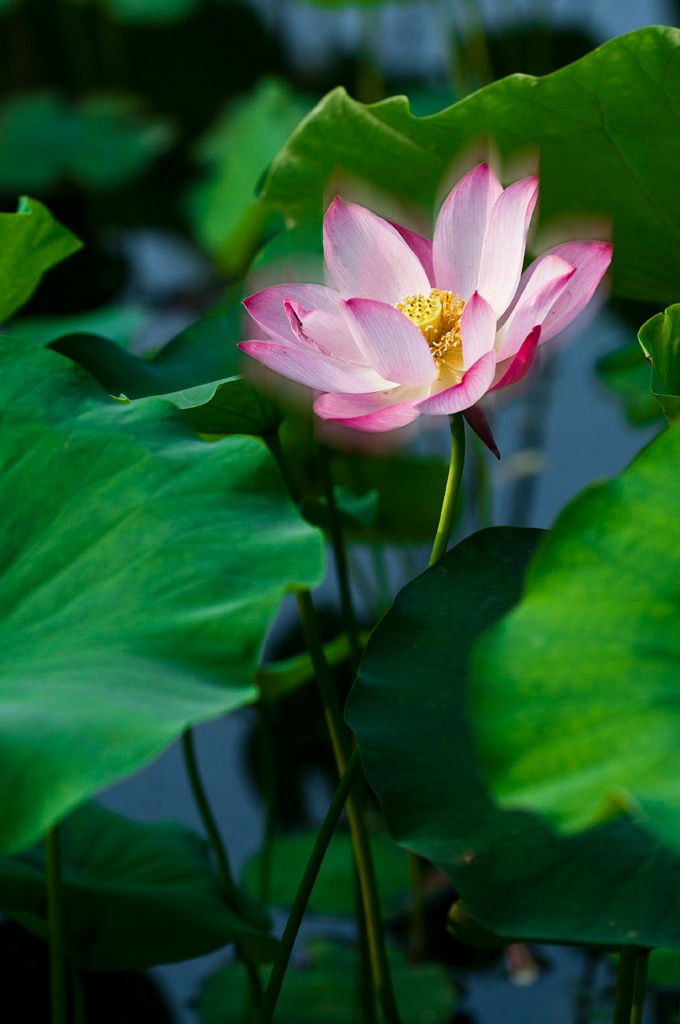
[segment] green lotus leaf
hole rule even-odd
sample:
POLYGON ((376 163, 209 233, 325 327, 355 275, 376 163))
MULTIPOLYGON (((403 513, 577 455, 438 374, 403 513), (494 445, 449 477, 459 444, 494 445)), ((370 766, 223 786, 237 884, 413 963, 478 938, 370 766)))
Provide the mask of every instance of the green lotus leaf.
MULTIPOLYGON (((239 938, 274 944, 264 929, 267 923, 247 919, 228 907, 221 896, 205 842, 193 832, 175 823, 137 823, 89 801, 77 809, 60 827, 67 945, 72 958, 87 970, 121 970, 144 969, 157 964, 184 960, 205 954, 239 938)), ((15 856, 0 858, 0 911, 42 937, 47 936, 44 843, 15 856)))
MULTIPOLYGON (((524 807, 545 815, 554 826, 569 833, 588 828, 625 810, 666 844, 680 851, 680 717, 678 712, 680 637, 677 625, 680 608, 680 424, 676 423, 656 437, 620 476, 585 491, 564 509, 532 569, 521 604, 479 645, 471 704, 486 771, 496 797, 506 806, 524 807)), ((673 947, 660 936, 646 944, 673 947)), ((647 886, 639 890, 650 899, 647 886)), ((637 907, 642 921, 648 915, 637 907)))
POLYGON ((4 322, 31 297, 46 271, 81 248, 82 243, 66 228, 54 219, 46 207, 36 200, 25 196, 20 199, 16 213, 0 213, 0 324, 4 322))
POLYGON ((7 666, 0 686, 0 715, 3 721, 0 768, 5 783, 0 800, 0 849, 13 852, 35 841, 49 826, 90 795, 146 764, 192 723, 220 716, 258 698, 253 676, 265 634, 284 592, 294 585, 317 585, 323 574, 322 536, 304 522, 283 490, 276 463, 259 440, 237 436, 208 446, 197 438, 171 403, 153 398, 126 404, 114 401, 80 368, 52 351, 5 339, 0 346, 0 408, 4 425, 0 442, 4 512, 0 529, 0 633, 7 666))
MULTIPOLYGON (((680 948, 680 922, 672 899, 680 858, 626 816, 578 836, 561 837, 537 814, 498 807, 483 780, 471 733, 469 713, 469 660, 474 641, 520 601, 525 573, 543 534, 536 530, 497 528, 476 533, 453 549, 433 567, 404 588, 371 637, 345 713, 358 739, 367 776, 381 802, 391 836, 401 845, 428 858, 448 874, 476 923, 501 937, 616 946, 623 943, 680 948)), ((533 730, 548 729, 550 702, 546 697, 538 712, 518 699, 506 667, 497 667, 495 699, 508 742, 533 752, 533 730)), ((579 679, 581 664, 575 626, 570 648, 556 651, 550 670, 560 664, 562 678, 579 679)), ((571 613, 580 621, 597 618, 595 596, 582 592, 571 613)), ((540 628, 524 648, 523 669, 545 646, 540 628)), ((564 577, 575 561, 589 556, 586 546, 563 551, 564 577)), ((608 722, 616 722, 617 684, 607 678, 608 722)), ((620 599, 623 583, 609 578, 610 602, 620 599)), ((538 772, 547 763, 547 745, 533 759, 538 772)), ((578 749, 578 725, 570 730, 568 750, 578 749)), ((552 636, 547 637, 544 651, 551 651, 552 636)), ((548 534, 543 556, 553 543, 548 534)), ((600 651, 598 669, 607 662, 600 651)), ((638 521, 650 528, 649 516, 638 521)))
POLYGON ((651 390, 659 402, 667 419, 673 420, 680 416, 680 304, 676 304, 653 317, 642 326, 639 333, 639 341, 652 366, 652 377, 651 390))

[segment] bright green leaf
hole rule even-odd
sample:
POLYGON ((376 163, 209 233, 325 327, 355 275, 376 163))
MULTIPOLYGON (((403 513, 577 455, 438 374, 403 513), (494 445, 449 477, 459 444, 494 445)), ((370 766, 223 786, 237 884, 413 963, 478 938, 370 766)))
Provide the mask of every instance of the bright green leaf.
MULTIPOLYGON (((276 1010, 276 1020, 282 1024, 358 1024, 360 1018, 356 1008, 357 952, 350 947, 335 942, 315 940, 307 943, 307 961, 303 969, 291 969, 286 974, 276 1010)), ((390 969, 402 1024, 446 1024, 451 1018, 455 1005, 455 994, 446 968, 434 963, 412 965, 397 951, 388 950, 390 969)), ((253 1024, 255 1018, 246 1009, 248 993, 245 973, 234 964, 219 970, 209 978, 200 996, 198 1009, 203 1024, 222 1024, 226 1021, 242 1021, 246 1024, 253 1024)))
MULTIPOLYGON (((229 909, 221 897, 205 842, 198 835, 179 825, 134 822, 88 802, 76 810, 61 826, 66 933, 69 952, 79 965, 89 970, 131 970, 192 958, 217 949, 239 937, 271 941, 264 932, 229 909)), ((47 934, 44 847, 43 843, 16 856, 0 858, 0 911, 8 916, 21 919, 24 926, 43 936, 47 934)))
POLYGON ((45 206, 33 199, 21 197, 16 214, 0 213, 0 323, 4 323, 14 312, 28 300, 47 270, 81 248, 81 242, 67 229, 53 218, 45 206))
MULTIPOLYGON (((473 642, 519 600, 526 568, 541 536, 540 531, 500 528, 479 532, 454 548, 442 560, 403 589, 372 635, 348 704, 347 718, 358 738, 368 779, 380 799, 390 832, 400 844, 428 858, 448 874, 477 922, 502 936, 610 945, 628 941, 646 945, 680 946, 680 920, 669 897, 680 869, 680 858, 663 848, 625 816, 577 837, 559 838, 538 815, 497 808, 482 781, 467 719, 467 665, 473 642)), ((509 735, 517 727, 517 743, 528 749, 531 724, 539 731, 545 722, 508 692, 508 670, 500 667, 496 697, 500 715, 511 706, 516 714, 503 716, 509 735)), ((579 679, 581 635, 575 626, 571 646, 555 654, 555 669, 573 684, 579 679)), ((593 596, 581 593, 571 613, 580 622, 595 618, 593 596)), ((615 722, 619 682, 607 679, 607 720, 615 722)), ((565 551, 566 567, 589 556, 586 547, 565 551)), ((532 633, 533 651, 543 651, 544 636, 540 629, 532 633)), ((622 580, 608 581, 612 603, 622 591, 622 580)), ((544 701, 540 711, 547 717, 551 705, 544 701)), ((570 733, 572 749, 578 744, 578 734, 570 733)), ((600 670, 607 664, 600 651, 600 670)))
MULTIPOLYGON (((351 839, 346 833, 336 833, 331 840, 308 904, 311 912, 331 916, 352 915, 355 910, 355 885, 351 839)), ((294 898, 316 838, 316 832, 281 837, 275 841, 272 854, 270 904, 276 907, 290 907, 294 898)), ((408 861, 405 853, 388 838, 372 837, 371 844, 376 871, 383 914, 388 915, 400 908, 403 898, 409 891, 408 861)), ((263 855, 258 854, 246 864, 242 880, 244 890, 255 898, 258 894, 263 855)))
POLYGON ((0 803, 0 848, 11 852, 34 841, 48 826, 88 796, 147 763, 192 723, 216 717, 258 698, 253 676, 264 634, 283 594, 290 585, 317 585, 323 572, 322 537, 303 522, 283 490, 275 462, 260 441, 239 436, 208 446, 195 437, 171 403, 154 398, 129 404, 114 402, 79 368, 50 350, 6 340, 0 346, 0 406, 4 427, 0 441, 4 511, 0 536, 1 637, 9 667, 0 685, 0 716, 3 722, 0 771, 5 782, 0 803))
MULTIPOLYGON (((591 826, 627 808, 680 850, 680 715, 677 708, 680 682, 680 486, 680 423, 662 432, 619 477, 586 490, 564 510, 532 569, 523 601, 479 647, 473 709, 485 765, 496 796, 505 806, 525 807, 546 815, 556 826, 570 832, 591 826)), ((650 940, 649 945, 672 945, 661 938, 650 940)))
POLYGON ((658 400, 667 418, 673 420, 680 416, 680 304, 676 304, 653 317, 642 326, 639 333, 639 341, 652 366, 652 392, 658 400))
POLYGON ((299 126, 274 161, 263 188, 264 200, 295 219, 320 213, 326 183, 335 168, 341 168, 407 200, 431 203, 440 181, 454 159, 466 152, 475 140, 492 138, 502 158, 510 159, 537 147, 540 159, 542 221, 591 215, 613 219, 614 263, 613 291, 623 296, 662 303, 677 300, 677 266, 680 261, 680 193, 668 168, 680 163, 680 134, 668 128, 675 121, 676 98, 680 76, 680 31, 673 28, 645 28, 610 41, 578 61, 542 78, 516 74, 488 86, 435 115, 418 119, 411 114, 405 97, 396 97, 368 106, 354 101, 340 88, 329 93, 299 126))

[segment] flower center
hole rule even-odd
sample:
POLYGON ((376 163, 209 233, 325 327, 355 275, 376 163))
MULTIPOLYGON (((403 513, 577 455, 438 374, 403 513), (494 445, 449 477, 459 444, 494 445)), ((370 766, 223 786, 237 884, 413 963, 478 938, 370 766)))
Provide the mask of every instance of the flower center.
POLYGON ((433 289, 428 296, 412 295, 395 304, 396 308, 409 318, 419 329, 427 341, 437 369, 445 362, 451 363, 451 369, 458 369, 458 362, 462 368, 462 346, 460 326, 461 318, 465 302, 448 291, 433 289))

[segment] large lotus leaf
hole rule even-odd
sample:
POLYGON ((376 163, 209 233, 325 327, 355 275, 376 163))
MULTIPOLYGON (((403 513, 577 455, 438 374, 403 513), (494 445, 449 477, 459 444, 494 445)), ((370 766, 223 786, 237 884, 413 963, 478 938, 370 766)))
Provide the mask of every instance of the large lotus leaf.
POLYGON ((244 98, 230 105, 216 125, 197 143, 196 156, 205 168, 204 180, 195 185, 188 197, 189 214, 199 241, 214 254, 223 270, 230 275, 242 274, 259 241, 266 224, 272 215, 271 207, 258 201, 256 195, 259 182, 274 156, 309 109, 309 103, 294 95, 286 84, 276 79, 263 80, 244 98))
POLYGON ((668 130, 676 115, 680 65, 680 30, 647 27, 607 43, 578 61, 542 78, 518 74, 495 82, 437 114, 419 119, 411 114, 406 97, 394 97, 369 106, 353 101, 340 87, 327 95, 300 125, 274 161, 263 188, 262 198, 295 219, 320 212, 326 181, 337 166, 410 201, 431 202, 442 177, 453 159, 465 153, 476 140, 491 138, 502 158, 511 159, 536 147, 540 155, 542 221, 595 215, 613 218, 614 262, 614 289, 620 295, 663 303, 677 300, 677 266, 680 259, 680 193, 668 168, 680 160, 680 134, 668 130))
POLYGON ((173 141, 173 132, 168 123, 147 116, 137 99, 125 96, 95 95, 74 106, 53 93, 39 92, 19 95, 7 101, 0 109, 0 187, 6 190, 27 189, 35 191, 53 188, 65 179, 72 179, 88 187, 104 189, 118 187, 142 173, 151 161, 165 151, 173 141))
MULTIPOLYGON (((356 1024, 365 1019, 360 1013, 356 1001, 357 951, 338 942, 316 940, 308 942, 306 962, 301 969, 290 969, 286 974, 277 1004, 275 1018, 281 1024, 356 1024)), ((390 949, 388 955, 396 1001, 403 1024, 443 1024, 450 1020, 455 1007, 456 997, 447 969, 439 964, 409 964, 402 954, 390 949)), ((219 970, 207 980, 199 999, 198 1010, 202 1024, 221 1024, 226 1021, 241 1021, 245 1024, 255 1024, 247 1006, 247 979, 238 965, 230 965, 219 970)))
POLYGON ((290 585, 316 585, 322 576, 322 538, 302 520, 283 490, 275 462, 260 441, 238 436, 209 446, 198 440, 171 403, 153 398, 129 404, 112 401, 86 373, 58 354, 29 344, 5 340, 0 347, 0 405, 3 427, 0 443, 4 511, 0 528, 1 596, 0 634, 8 668, 0 685, 0 715, 2 719, 0 849, 12 851, 28 844, 78 802, 153 758, 189 725, 235 709, 258 697, 252 677, 265 632, 283 594, 290 585))
POLYGON ((45 206, 34 199, 22 196, 15 214, 0 213, 0 323, 4 323, 14 312, 28 300, 47 270, 81 248, 82 243, 66 228, 53 218, 45 206))
POLYGON ((639 340, 652 365, 652 378, 651 389, 669 420, 676 419, 680 414, 680 304, 676 304, 653 317, 642 326, 639 333, 639 340))
MULTIPOLYGON (((331 840, 309 900, 308 909, 315 913, 331 916, 352 915, 355 911, 355 890, 351 838, 347 833, 337 832, 331 840)), ((292 903, 316 839, 316 832, 282 836, 275 841, 271 855, 271 869, 269 903, 276 907, 289 907, 292 903)), ((388 915, 399 909, 403 896, 409 892, 408 862, 405 853, 387 837, 371 837, 371 844, 383 914, 388 915)), ((258 894, 264 855, 261 851, 245 867, 242 880, 243 889, 254 897, 258 894)))
MULTIPOLYGON (((90 802, 79 807, 61 826, 62 868, 68 948, 79 965, 90 970, 137 970, 203 955, 241 936, 272 943, 253 910, 252 921, 238 915, 222 900, 206 844, 197 834, 175 823, 137 823, 90 802)), ((0 858, 0 911, 40 935, 47 935, 44 843, 16 856, 0 858)))
MULTIPOLYGON (((533 568, 522 602, 494 631, 479 648, 473 708, 485 766, 496 796, 505 804, 526 807, 547 815, 555 825, 572 832, 617 814, 623 804, 645 817, 664 839, 680 846, 680 631, 677 624, 680 611, 680 423, 662 432, 619 477, 583 492, 563 512, 533 568)), ((672 945, 658 938, 649 945, 672 945)))
MULTIPOLYGON (((680 946, 680 923, 676 895, 680 859, 661 847, 625 816, 578 837, 559 838, 539 815, 497 808, 482 780, 468 724, 467 699, 467 664, 474 640, 519 601, 525 571, 541 531, 497 528, 470 536, 401 592, 369 642, 347 709, 348 721, 358 737, 367 777, 380 799, 391 834, 401 844, 438 864, 449 876, 475 918, 488 929, 509 937, 606 944, 637 942, 643 945, 680 946)), ((577 678, 577 640, 568 652, 561 652, 563 670, 577 678)), ((593 614, 593 600, 581 595, 581 617, 593 614)), ((611 719, 617 688, 610 683, 608 705, 611 719)), ((517 719, 530 712, 518 704, 517 719)), ((612 595, 617 595, 621 585, 610 582, 612 595)), ((510 698, 500 696, 501 707, 506 708, 510 698)))

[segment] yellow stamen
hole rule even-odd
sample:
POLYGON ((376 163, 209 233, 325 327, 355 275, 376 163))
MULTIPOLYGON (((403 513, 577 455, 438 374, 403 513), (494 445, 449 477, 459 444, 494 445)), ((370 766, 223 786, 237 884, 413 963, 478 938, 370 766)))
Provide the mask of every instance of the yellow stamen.
POLYGON ((446 362, 451 370, 462 369, 462 344, 460 328, 461 318, 465 303, 457 296, 448 291, 433 289, 428 296, 418 295, 409 296, 394 306, 405 315, 419 328, 428 343, 435 363, 438 369, 446 362))

